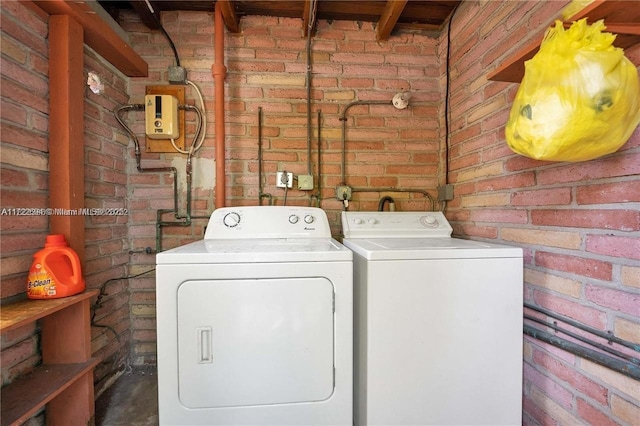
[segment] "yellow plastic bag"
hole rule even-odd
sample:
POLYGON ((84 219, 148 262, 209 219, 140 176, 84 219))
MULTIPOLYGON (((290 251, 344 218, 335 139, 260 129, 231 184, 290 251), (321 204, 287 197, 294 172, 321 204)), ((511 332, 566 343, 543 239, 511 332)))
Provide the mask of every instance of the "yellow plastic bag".
POLYGON ((640 88, 637 69, 624 55, 623 50, 612 45, 616 36, 602 31, 605 27, 602 20, 590 25, 583 19, 573 23, 567 31, 559 20, 547 31, 538 53, 530 60, 525 62, 525 74, 515 98, 505 130, 506 141, 514 152, 534 159, 573 162, 590 160, 616 151, 627 141, 640 122, 640 88))

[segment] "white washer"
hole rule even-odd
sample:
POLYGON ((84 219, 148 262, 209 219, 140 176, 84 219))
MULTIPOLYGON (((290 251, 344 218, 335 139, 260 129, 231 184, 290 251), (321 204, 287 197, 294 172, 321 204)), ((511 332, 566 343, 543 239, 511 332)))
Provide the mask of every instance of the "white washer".
POLYGON ((212 213, 203 240, 157 254, 156 272, 159 417, 160 425, 190 425, 352 425, 352 302, 352 252, 332 239, 326 215, 320 208, 255 206, 217 209, 212 213))
POLYGON ((343 243, 354 252, 354 413, 357 425, 520 425, 522 406, 522 342, 523 254, 522 249, 451 238, 452 229, 441 212, 342 212, 343 243))

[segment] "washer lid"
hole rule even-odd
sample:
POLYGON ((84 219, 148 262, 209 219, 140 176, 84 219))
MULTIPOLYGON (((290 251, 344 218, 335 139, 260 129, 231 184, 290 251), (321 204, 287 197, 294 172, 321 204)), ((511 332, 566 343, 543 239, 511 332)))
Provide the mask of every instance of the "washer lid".
POLYGON ((353 256, 351 251, 332 238, 314 238, 310 239, 296 238, 289 239, 285 238, 262 239, 220 240, 202 240, 156 254, 156 264, 202 264, 225 263, 261 263, 327 261, 351 261, 353 256))
POLYGON ((409 260, 442 259, 487 258, 501 258, 522 257, 523 253, 521 248, 500 245, 461 239, 460 238, 358 238, 344 239, 343 244, 361 256, 369 260, 409 260))

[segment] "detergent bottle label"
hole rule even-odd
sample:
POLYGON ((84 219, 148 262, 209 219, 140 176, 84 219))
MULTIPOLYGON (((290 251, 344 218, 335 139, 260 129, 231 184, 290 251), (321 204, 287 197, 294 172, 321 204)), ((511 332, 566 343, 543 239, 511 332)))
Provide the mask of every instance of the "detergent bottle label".
POLYGON ((37 298, 46 298, 55 296, 57 292, 55 280, 49 272, 44 269, 42 264, 38 263, 35 263, 30 270, 27 282, 27 293, 28 297, 37 298))

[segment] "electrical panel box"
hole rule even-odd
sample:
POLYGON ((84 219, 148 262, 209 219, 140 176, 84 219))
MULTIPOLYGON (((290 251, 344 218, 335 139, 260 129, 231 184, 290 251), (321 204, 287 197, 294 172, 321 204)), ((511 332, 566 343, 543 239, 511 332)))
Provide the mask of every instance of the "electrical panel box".
MULTIPOLYGON (((178 105, 185 105, 185 85, 171 84, 169 85, 164 85, 146 86, 145 91, 145 97, 151 95, 165 95, 173 96, 177 101, 178 105)), ((145 129, 145 152, 150 153, 171 153, 178 154, 173 145, 171 140, 165 137, 161 139, 152 138, 148 135, 145 129)), ((174 144, 179 148, 184 150, 186 145, 185 110, 178 108, 177 116, 178 124, 178 137, 174 139, 174 144)), ((145 122, 146 120, 146 110, 145 112, 145 122)))
POLYGON ((155 94, 155 95, 145 95, 145 127, 147 136, 151 139, 176 139, 179 135, 178 112, 178 102, 177 98, 171 95, 165 95, 155 94))

